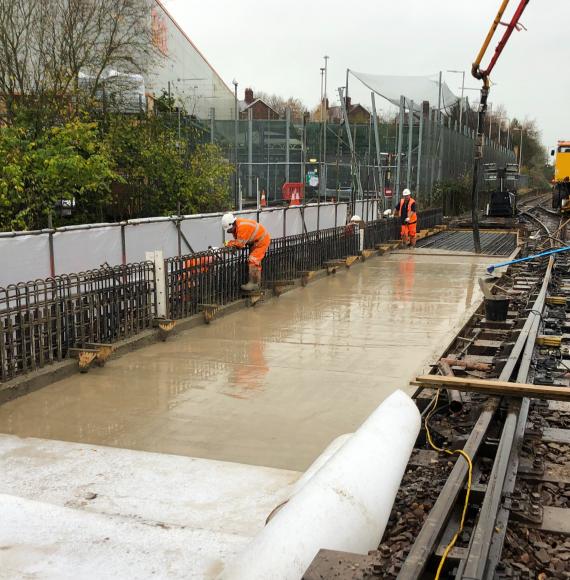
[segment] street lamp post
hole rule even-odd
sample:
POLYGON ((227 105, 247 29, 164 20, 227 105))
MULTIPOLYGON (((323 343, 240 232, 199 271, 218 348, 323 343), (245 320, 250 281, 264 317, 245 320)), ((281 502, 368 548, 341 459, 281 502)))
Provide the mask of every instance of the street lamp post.
POLYGON ((522 158, 523 140, 523 136, 524 128, 522 127, 516 127, 512 129, 513 134, 516 130, 521 132, 520 144, 519 149, 518 170, 520 175, 522 165, 522 158))
POLYGON ((235 173, 234 188, 235 186, 234 197, 234 203, 236 208, 238 208, 239 200, 239 174, 238 151, 238 83, 235 79, 231 82, 234 86, 234 131, 235 173))
POLYGON ((447 72, 459 74, 462 74, 461 97, 460 106, 460 110, 459 125, 460 133, 462 130, 463 105, 464 100, 465 80, 465 71, 455 70, 448 70, 447 72))
MULTIPOLYGON (((323 129, 323 166, 320 178, 320 180, 323 184, 321 189, 319 186, 319 191, 323 191, 326 200, 327 174, 327 167, 326 163, 327 151, 327 119, 328 115, 327 98, 328 63, 329 56, 325 55, 324 58, 325 63, 324 70, 324 94, 323 92, 325 111, 323 129)), ((318 198, 320 201, 320 193, 318 198)))

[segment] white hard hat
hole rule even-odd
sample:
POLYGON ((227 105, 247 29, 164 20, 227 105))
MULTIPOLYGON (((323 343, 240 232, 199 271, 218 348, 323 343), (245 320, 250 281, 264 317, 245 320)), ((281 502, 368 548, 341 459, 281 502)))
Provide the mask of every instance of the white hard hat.
POLYGON ((222 216, 222 227, 225 231, 229 231, 233 225, 236 220, 236 219, 232 213, 227 213, 222 216))
POLYGON ((402 195, 405 196, 409 196, 411 195, 411 191, 407 188, 403 190, 402 195))
POLYGON ((392 210, 390 209, 388 209, 384 211, 383 214, 386 217, 388 217, 392 215, 392 210))
POLYGON ((358 222, 362 221, 359 215, 353 215, 350 221, 353 222, 358 222))

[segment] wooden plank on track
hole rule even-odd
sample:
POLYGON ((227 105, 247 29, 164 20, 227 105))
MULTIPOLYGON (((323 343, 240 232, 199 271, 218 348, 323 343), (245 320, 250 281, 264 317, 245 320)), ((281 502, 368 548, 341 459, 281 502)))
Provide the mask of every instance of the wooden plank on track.
POLYGON ((570 401, 570 388, 547 385, 538 385, 517 383, 495 380, 474 379, 467 377, 449 377, 434 375, 424 375, 416 378, 417 383, 422 385, 437 386, 468 392, 478 392, 491 395, 499 395, 517 397, 525 397, 541 399, 564 401, 570 401))

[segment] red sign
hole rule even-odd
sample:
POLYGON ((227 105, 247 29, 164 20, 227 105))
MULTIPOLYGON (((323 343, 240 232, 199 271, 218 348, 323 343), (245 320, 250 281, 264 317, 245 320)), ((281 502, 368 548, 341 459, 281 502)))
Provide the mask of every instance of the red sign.
POLYGON ((385 197, 392 197, 393 195, 393 191, 390 189, 385 189, 385 197))

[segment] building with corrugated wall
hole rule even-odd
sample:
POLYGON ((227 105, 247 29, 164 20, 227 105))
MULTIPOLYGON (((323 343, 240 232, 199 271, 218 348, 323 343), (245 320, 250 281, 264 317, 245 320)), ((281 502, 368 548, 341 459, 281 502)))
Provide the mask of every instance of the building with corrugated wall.
POLYGON ((164 90, 182 103, 188 113, 202 119, 208 119, 213 111, 216 119, 232 119, 234 115, 234 94, 161 2, 157 0, 152 0, 151 13, 153 42, 160 55, 153 71, 146 80, 146 92, 159 97, 164 90))

